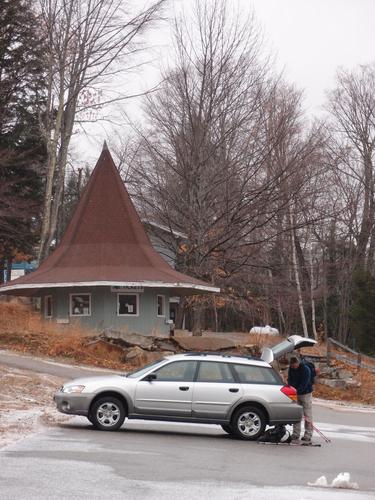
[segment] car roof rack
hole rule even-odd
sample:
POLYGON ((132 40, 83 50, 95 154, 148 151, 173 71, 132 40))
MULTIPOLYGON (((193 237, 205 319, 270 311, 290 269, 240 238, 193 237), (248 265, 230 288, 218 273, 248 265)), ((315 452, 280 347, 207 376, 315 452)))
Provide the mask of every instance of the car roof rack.
POLYGON ((210 355, 219 356, 225 358, 231 358, 233 357, 240 358, 257 361, 263 361, 259 358, 257 358, 249 356, 244 356, 231 354, 221 353, 223 352, 205 351, 199 351, 197 352, 186 352, 182 354, 185 356, 206 356, 210 355))
POLYGON ((189 351, 191 352, 187 352, 183 353, 183 355, 188 356, 201 356, 214 355, 218 355, 220 356, 224 354, 212 351, 189 351))

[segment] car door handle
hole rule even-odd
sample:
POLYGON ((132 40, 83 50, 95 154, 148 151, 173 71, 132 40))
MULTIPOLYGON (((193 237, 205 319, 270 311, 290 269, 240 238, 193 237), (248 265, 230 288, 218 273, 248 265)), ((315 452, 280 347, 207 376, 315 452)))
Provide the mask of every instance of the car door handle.
POLYGON ((237 388, 229 388, 229 392, 235 393, 239 391, 239 389, 237 388))
POLYGON ((179 390, 184 391, 188 391, 189 389, 189 387, 187 386, 181 386, 180 385, 179 390))

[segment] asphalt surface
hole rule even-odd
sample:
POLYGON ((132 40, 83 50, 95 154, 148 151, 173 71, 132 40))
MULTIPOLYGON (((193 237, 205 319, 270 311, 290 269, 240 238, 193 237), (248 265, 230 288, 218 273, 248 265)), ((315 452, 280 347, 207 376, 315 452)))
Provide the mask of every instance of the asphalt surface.
MULTIPOLYGON (((264 492, 264 487, 271 487, 270 492, 280 492, 277 497, 270 493, 263 498, 285 498, 280 494, 287 491, 294 492, 290 498, 314 498, 305 494, 304 487, 324 474, 330 482, 341 472, 351 472, 351 480, 358 482, 361 490, 369 492, 359 498, 371 498, 375 497, 374 462, 375 428, 354 428, 350 425, 351 438, 339 438, 343 431, 340 427, 329 433, 333 443, 314 448, 267 445, 239 441, 232 439, 216 427, 138 422, 129 422, 119 432, 113 433, 94 431, 85 419, 76 417, 72 422, 24 440, 0 452, 0 498, 6 500, 10 499, 99 498, 132 498, 136 499, 153 498, 207 498, 210 494, 217 498, 261 498, 259 491, 264 492), (255 489, 256 496, 249 495, 255 489)), ((316 413, 321 420, 331 419, 330 411, 318 409, 316 413)), ((353 414, 340 415, 337 419, 343 422, 353 421, 353 414)), ((342 492, 340 498, 357 498, 355 492, 342 492)), ((362 414, 360 424, 371 424, 372 420, 362 414)), ((324 498, 332 498, 327 489, 324 498)))
MULTIPOLYGON (((269 445, 239 441, 231 438, 217 426, 131 421, 126 423, 120 431, 114 433, 95 431, 84 417, 73 417, 71 421, 58 427, 48 428, 0 451, 0 499, 50 499, 59 498, 76 499, 80 498, 101 499, 199 499, 211 496, 216 499, 302 499, 369 499, 375 497, 375 413, 345 411, 314 405, 314 419, 316 424, 333 442, 326 444, 316 436, 314 441, 322 443, 321 448, 269 445), (330 483, 340 472, 350 472, 352 481, 359 483, 360 492, 337 490, 317 490, 306 485, 324 474, 330 483)), ((39 369, 50 369, 51 364, 41 363, 39 369)), ((27 369, 16 355, 18 368, 27 369)), ((70 378, 73 374, 68 366, 66 375, 70 378)))
POLYGON ((0 350, 0 364, 8 367, 31 371, 39 373, 44 373, 68 379, 78 378, 84 376, 109 373, 114 373, 114 371, 99 368, 85 367, 80 365, 78 366, 62 363, 55 362, 48 359, 26 355, 22 355, 15 352, 4 350, 0 350))

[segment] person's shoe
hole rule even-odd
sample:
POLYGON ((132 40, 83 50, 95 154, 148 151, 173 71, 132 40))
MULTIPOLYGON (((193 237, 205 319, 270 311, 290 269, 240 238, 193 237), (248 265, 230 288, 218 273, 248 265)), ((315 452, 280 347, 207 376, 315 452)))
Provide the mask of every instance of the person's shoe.
POLYGON ((306 443, 311 443, 311 437, 305 436, 303 436, 301 440, 302 441, 306 443))

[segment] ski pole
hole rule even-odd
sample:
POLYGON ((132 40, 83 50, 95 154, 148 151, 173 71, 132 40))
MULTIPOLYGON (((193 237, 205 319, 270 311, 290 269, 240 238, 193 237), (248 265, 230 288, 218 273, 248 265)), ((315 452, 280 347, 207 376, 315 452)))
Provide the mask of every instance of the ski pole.
POLYGON ((321 436, 326 443, 331 443, 331 440, 320 431, 313 423, 309 418, 305 416, 304 419, 311 424, 313 429, 321 436))

